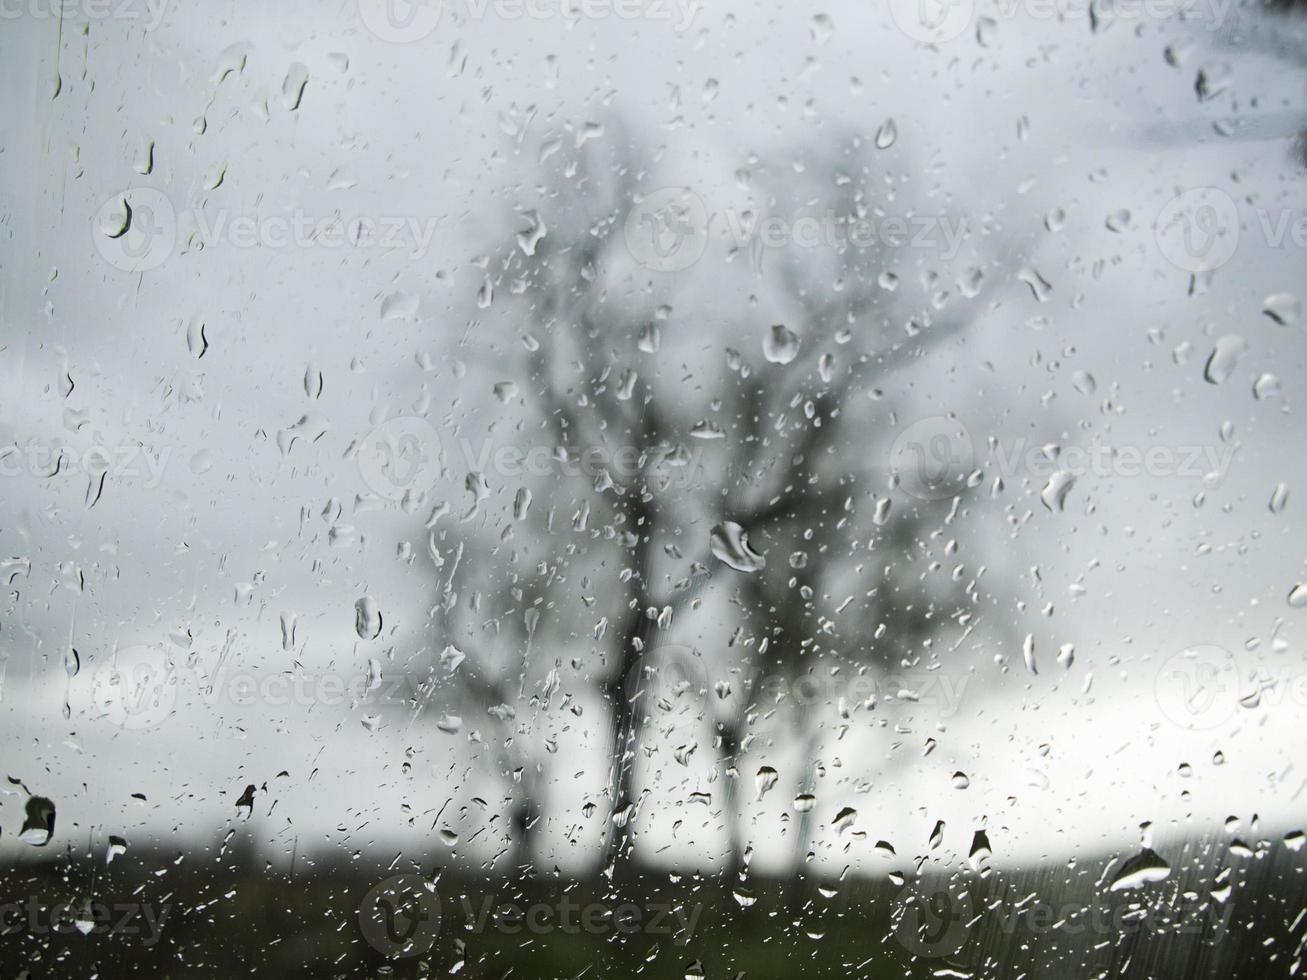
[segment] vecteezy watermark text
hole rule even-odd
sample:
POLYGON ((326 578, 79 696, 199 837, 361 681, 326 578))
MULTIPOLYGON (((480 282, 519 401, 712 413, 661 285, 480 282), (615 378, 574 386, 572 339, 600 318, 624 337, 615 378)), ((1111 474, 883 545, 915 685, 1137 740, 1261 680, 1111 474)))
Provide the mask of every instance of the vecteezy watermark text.
POLYGON ((1116 937, 1142 933, 1199 936, 1214 945, 1220 943, 1228 930, 1233 907, 1209 897, 1193 894, 1112 901, 1098 889, 1085 901, 1050 902, 1030 893, 1019 897, 1009 885, 1001 885, 996 895, 985 898, 972 890, 982 887, 979 883, 954 881, 931 886, 921 882, 908 891, 895 913, 895 938, 906 950, 924 958, 955 957, 982 923, 994 923, 1003 934, 1116 937))
POLYGON ((728 207, 711 211, 704 198, 688 187, 664 187, 638 196, 626 213, 623 230, 626 247, 637 263, 656 272, 678 272, 689 268, 702 258, 708 247, 711 227, 716 227, 730 249, 751 252, 757 264, 768 251, 786 249, 826 249, 838 252, 876 248, 929 250, 947 262, 957 256, 974 228, 966 216, 918 212, 905 213, 879 212, 840 214, 833 209, 793 215, 757 214, 728 207))
POLYGON ((171 258, 180 243, 189 249, 220 248, 282 252, 317 250, 399 250, 417 259, 428 255, 441 218, 411 214, 354 212, 313 213, 300 209, 272 214, 201 208, 178 211, 166 194, 152 187, 136 187, 108 197, 97 210, 91 229, 96 250, 112 267, 136 274, 159 268, 171 258))
POLYGON ((0 938, 18 933, 40 936, 55 934, 108 935, 141 936, 141 946, 152 947, 157 943, 172 906, 133 901, 107 903, 98 899, 65 902, 52 905, 43 904, 36 896, 29 896, 25 902, 0 902, 0 938))
POLYGON ((1152 443, 1145 445, 1127 443, 1089 446, 1038 444, 1023 437, 995 440, 986 459, 982 461, 969 429, 955 417, 941 415, 922 418, 904 428, 891 446, 888 464, 906 492, 921 499, 943 499, 966 491, 980 475, 1010 481, 1026 477, 1038 480, 1058 478, 1065 487, 1082 478, 1141 478, 1202 480, 1208 486, 1224 481, 1237 451, 1234 445, 1152 443))
POLYGON ((35 439, 0 448, 0 478, 38 477, 47 479, 62 475, 80 474, 95 478, 110 472, 117 478, 138 481, 144 489, 153 490, 160 485, 172 454, 171 446, 152 451, 137 443, 124 443, 112 446, 95 445, 82 449, 72 445, 54 444, 35 439))
POLYGON ((505 443, 461 437, 442 437, 434 425, 422 417, 407 416, 386 420, 352 447, 363 483, 378 496, 394 500, 429 490, 441 475, 442 462, 458 465, 460 473, 511 479, 555 477, 591 480, 596 486, 626 485, 645 479, 660 489, 691 489, 702 479, 702 447, 662 445, 650 447, 622 444, 569 447, 540 443, 505 443))
POLYGON ((76 23, 84 19, 92 21, 109 20, 141 22, 146 32, 155 31, 161 24, 170 0, 0 0, 0 21, 9 21, 27 18, 38 20, 56 20, 76 23))
POLYGON ((159 726, 169 719, 183 699, 209 707, 242 708, 262 705, 274 708, 298 707, 303 708, 349 705, 373 711, 397 707, 407 712, 430 698, 437 679, 433 673, 424 677, 407 671, 384 676, 379 662, 348 670, 331 669, 287 671, 251 670, 235 666, 225 659, 211 672, 151 645, 138 645, 118 650, 96 668, 92 684, 92 702, 98 716, 125 730, 148 730, 159 726))
MULTIPOLYGON (((685 945, 691 941, 703 910, 703 904, 648 903, 591 901, 582 903, 564 891, 560 896, 534 901, 503 901, 488 895, 476 902, 464 895, 456 905, 463 915, 457 930, 482 935, 494 932, 507 936, 552 934, 606 936, 639 934, 685 945)), ((359 907, 360 928, 367 942, 388 958, 404 958, 426 953, 434 943, 443 924, 442 905, 433 885, 416 874, 403 874, 382 881, 365 895, 359 907)))
POLYGON ((688 30, 700 6, 695 0, 357 0, 360 17, 367 29, 381 40, 392 43, 410 43, 421 40, 436 31, 446 13, 455 25, 490 21, 506 23, 559 21, 570 24, 585 21, 616 21, 651 24, 669 24, 677 34, 688 30))

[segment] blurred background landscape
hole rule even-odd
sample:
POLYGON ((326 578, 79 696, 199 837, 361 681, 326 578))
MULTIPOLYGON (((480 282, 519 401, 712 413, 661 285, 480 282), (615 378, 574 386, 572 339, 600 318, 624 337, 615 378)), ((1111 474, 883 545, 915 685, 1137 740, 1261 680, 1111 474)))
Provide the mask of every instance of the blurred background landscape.
POLYGON ((1300 747, 1307 702, 1302 437, 1292 411, 1303 360, 1305 15, 1292 4, 1198 0, 703 7, 681 0, 500 0, 67 4, 27 0, 0 13, 0 479, 0 723, 8 746, 0 792, 0 968, 6 976, 607 976, 1294 976, 1305 944, 1300 747))

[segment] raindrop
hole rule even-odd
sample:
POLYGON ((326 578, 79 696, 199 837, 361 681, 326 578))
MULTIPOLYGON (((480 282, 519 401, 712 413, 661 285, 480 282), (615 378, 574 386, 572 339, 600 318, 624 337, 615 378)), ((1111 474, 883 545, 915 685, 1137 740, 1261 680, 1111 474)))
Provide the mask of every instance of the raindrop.
POLYGON ((780 364, 787 364, 793 361, 798 355, 800 344, 798 336, 782 324, 772 325, 770 332, 763 340, 763 350, 765 358, 770 362, 780 364))
POLYGON ((977 830, 974 834, 972 844, 968 856, 968 861, 973 870, 983 875, 987 874, 992 853, 992 849, 987 834, 984 830, 977 830))
POLYGON ((294 111, 299 108, 309 76, 307 67, 301 63, 297 62, 290 66, 283 81, 281 90, 283 105, 290 111, 294 111))
POLYGON ((1127 210, 1122 209, 1112 213, 1107 218, 1105 223, 1108 230, 1118 234, 1129 230, 1131 222, 1131 213, 1127 210))
POLYGON ((415 294, 399 291, 387 295, 382 302, 380 315, 381 321, 402 320, 415 320, 419 307, 419 297, 415 294))
POLYGON ((126 840, 122 837, 114 835, 110 835, 108 841, 108 846, 106 854, 106 864, 112 863, 115 858, 125 854, 128 846, 126 840))
POLYGON ((1269 508, 1271 513, 1278 514, 1282 512, 1286 506, 1289 494, 1289 487, 1285 482, 1279 482, 1274 489, 1269 502, 1269 508))
POLYGON ((356 620, 356 632, 359 637, 366 640, 374 639, 379 636, 382 628, 382 615, 374 599, 368 596, 364 596, 355 602, 356 620))
POLYGON ((1265 300, 1263 306, 1263 313, 1279 324, 1287 326, 1296 324, 1299 320, 1301 309, 1299 300, 1294 294, 1282 292, 1270 295, 1265 300))
POLYGON ((747 534, 739 524, 727 520, 713 528, 710 535, 710 550, 714 556, 736 570, 751 573, 762 570, 766 565, 765 555, 755 552, 749 545, 747 534))
POLYGON ((1139 889, 1148 884, 1166 880, 1171 872, 1170 866, 1151 849, 1145 848, 1141 853, 1125 862, 1114 877, 1110 885, 1110 890, 1115 891, 1139 889))
POLYGON ((1235 334, 1219 338, 1205 366, 1204 377, 1209 383, 1220 384, 1227 380, 1236 368, 1248 347, 1243 339, 1235 334))
POLYGON ((895 121, 891 118, 885 121, 879 128, 875 137, 875 144, 878 149, 886 149, 892 146, 897 140, 897 129, 895 121))
POLYGON ((1281 391, 1279 379, 1272 373, 1264 372, 1253 383, 1253 394, 1256 399, 1261 400, 1279 396, 1281 391))
POLYGON ((257 788, 252 784, 248 784, 244 791, 236 803, 239 817, 242 820, 247 820, 253 815, 254 799, 257 788))
POLYGON ((941 846, 943 842, 944 831, 946 826, 943 820, 938 819, 930 835, 928 845, 930 849, 934 850, 941 846))
POLYGON ((1076 478, 1074 474, 1068 471, 1063 470, 1054 473, 1050 478, 1040 494, 1041 501, 1050 511, 1059 512, 1064 511, 1067 495, 1075 484, 1076 478))
POLYGON ((20 840, 33 846, 45 846, 53 835, 56 815, 54 803, 48 798, 37 796, 31 796, 26 803, 24 820, 19 835, 20 840))
POLYGON ((650 321, 643 326, 637 342, 637 349, 645 353, 657 353, 660 347, 661 336, 658 326, 650 321))

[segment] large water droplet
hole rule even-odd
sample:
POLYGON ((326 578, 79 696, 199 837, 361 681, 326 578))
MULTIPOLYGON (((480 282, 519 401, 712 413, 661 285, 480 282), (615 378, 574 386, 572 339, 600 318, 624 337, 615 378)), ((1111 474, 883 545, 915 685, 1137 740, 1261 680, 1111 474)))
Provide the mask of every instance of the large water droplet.
POLYGON ((770 331, 763 341, 763 354, 770 363, 787 364, 793 361, 798 354, 800 345, 799 337, 792 331, 782 324, 776 324, 771 327, 770 331))
POLYGON ((713 528, 710 534, 710 550, 714 556, 736 570, 750 573, 759 571, 765 567, 766 562, 765 555, 754 551, 749 545, 747 534, 741 526, 734 522, 726 521, 713 528))
POLYGON ((382 615, 375 600, 368 596, 365 596, 356 601, 356 631, 359 637, 366 640, 374 639, 380 634, 382 627, 382 615))
POLYGON ((1236 368, 1248 348, 1243 338, 1236 335, 1228 335, 1218 339, 1204 369, 1204 377, 1209 383, 1220 384, 1227 380, 1236 368))
POLYGON ((27 800, 24 820, 18 837, 26 843, 35 846, 45 846, 52 837, 56 818, 55 805, 49 798, 33 796, 27 800))
POLYGON ((1145 848, 1141 853, 1125 862, 1114 877, 1110 885, 1110 890, 1115 891, 1139 889, 1147 884, 1159 882, 1167 879, 1171 872, 1170 866, 1151 849, 1145 848))

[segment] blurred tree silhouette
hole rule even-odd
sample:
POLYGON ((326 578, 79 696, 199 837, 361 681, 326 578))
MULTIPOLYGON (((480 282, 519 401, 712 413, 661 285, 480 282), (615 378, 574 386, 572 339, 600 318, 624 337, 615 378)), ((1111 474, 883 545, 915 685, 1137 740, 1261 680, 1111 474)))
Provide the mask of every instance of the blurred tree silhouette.
MULTIPOLYGON (((945 578, 930 540, 950 514, 951 500, 916 500, 901 491, 888 454, 895 416, 877 396, 877 384, 963 330, 987 301, 995 278, 967 274, 966 304, 950 303, 946 277, 964 278, 947 255, 913 256, 920 292, 885 287, 890 246, 850 244, 849 228, 884 206, 910 214, 916 206, 904 191, 875 198, 880 176, 867 140, 847 133, 807 173, 813 187, 783 185, 768 205, 780 214, 817 203, 843 237, 830 247, 753 256, 759 284, 774 287, 767 312, 755 310, 721 327, 720 358, 685 367, 686 342, 657 353, 656 335, 673 321, 672 300, 694 299, 691 274, 656 289, 636 288, 620 225, 649 182, 633 142, 611 156, 583 155, 565 195, 538 209, 487 279, 516 298, 512 317, 530 325, 518 376, 529 378, 523 399, 531 419, 511 434, 526 445, 546 437, 556 460, 612 459, 626 448, 639 463, 629 474, 590 467, 582 479, 538 479, 533 486, 549 508, 516 509, 515 522, 461 557, 464 579, 487 583, 472 597, 445 603, 447 634, 469 658, 453 675, 474 710, 497 710, 505 726, 497 765, 514 783, 512 828, 521 862, 531 859, 529 835, 540 815, 546 764, 532 748, 534 717, 571 664, 592 682, 609 709, 607 873, 630 851, 630 832, 644 796, 639 770, 645 730, 659 702, 647 687, 659 670, 651 651, 672 637, 698 607, 709 617, 724 607, 705 600, 719 592, 740 613, 730 649, 706 651, 697 690, 723 778, 728 870, 741 874, 746 838, 737 768, 758 712, 764 675, 793 679, 834 667, 881 671, 919 661, 935 635, 960 617, 962 584, 945 578), (759 573, 737 572, 710 555, 708 530, 731 521, 770 557, 759 573), (798 354, 786 364, 762 363, 729 348, 731 341, 756 352, 768 323, 784 322, 802 339, 798 354), (719 431, 692 451, 708 417, 719 431), (491 582, 498 594, 493 611, 479 606, 491 582), (728 697, 709 678, 728 678, 738 690, 728 697), (578 591, 592 622, 571 611, 578 591)), ((835 699, 787 705, 785 717, 805 746, 799 792, 811 794, 835 699)), ((811 810, 798 814, 793 859, 801 867, 812 838, 811 810)), ((484 485, 484 474, 470 474, 469 488, 484 485)))

